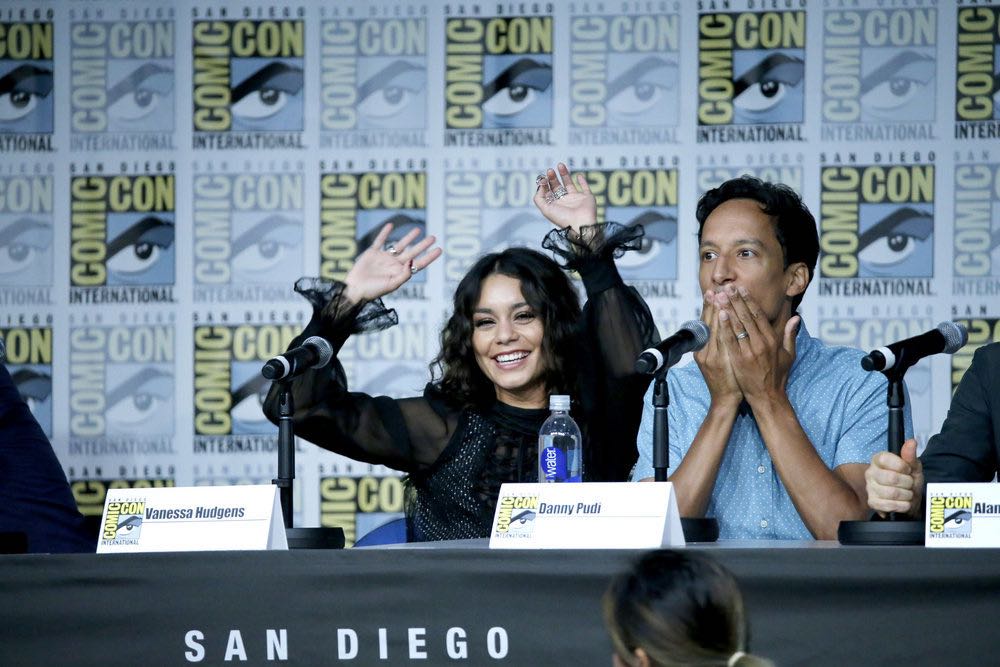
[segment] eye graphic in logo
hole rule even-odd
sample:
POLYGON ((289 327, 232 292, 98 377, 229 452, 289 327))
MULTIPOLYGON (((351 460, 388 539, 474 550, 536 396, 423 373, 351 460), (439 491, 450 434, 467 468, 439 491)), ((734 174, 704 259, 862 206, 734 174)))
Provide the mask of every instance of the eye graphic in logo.
POLYGON ((116 538, 125 538, 134 539, 138 538, 141 528, 143 520, 142 515, 122 515, 117 526, 116 534, 116 538))
POLYGON ((945 528, 957 529, 971 521, 972 513, 967 510, 957 510, 947 515, 944 520, 944 524, 945 528))
MULTIPOLYGON (((410 209, 397 211, 375 210, 358 212, 357 219, 358 231, 363 233, 357 242, 357 255, 370 247, 374 239, 385 224, 392 224, 392 228, 386 245, 390 245, 399 241, 413 229, 420 229, 418 240, 424 237, 426 230, 426 224, 424 220, 415 216, 425 212, 421 210, 410 209)), ((426 271, 421 271, 412 276, 409 282, 417 283, 426 281, 426 271)))
POLYGON ((174 385, 173 374, 155 366, 132 364, 109 364, 107 370, 109 391, 107 397, 107 407, 105 413, 107 435, 143 435, 147 434, 164 435, 173 433, 174 413, 173 407, 174 385))
POLYGON ((622 57, 613 57, 609 63, 622 72, 607 82, 606 107, 608 111, 608 124, 618 126, 671 126, 677 124, 678 112, 676 90, 679 78, 679 71, 676 63, 657 56, 645 56, 636 63, 634 56, 622 57))
POLYGON ((423 369, 416 368, 394 363, 387 368, 369 377, 360 389, 361 393, 399 398, 413 396, 415 392, 420 392, 427 382, 427 376, 423 369))
POLYGON ((297 64, 290 64, 280 61, 270 61, 254 58, 232 60, 232 76, 234 83, 231 97, 232 103, 233 129, 238 131, 259 130, 279 130, 300 131, 303 127, 303 102, 301 93, 303 88, 303 69, 297 64))
POLYGON ((47 435, 51 435, 52 411, 51 397, 52 389, 52 381, 50 372, 45 368, 21 367, 12 371, 12 379, 22 399, 28 406, 30 411, 47 435))
POLYGON ((884 277, 895 276, 920 277, 933 275, 933 236, 934 220, 932 214, 909 206, 898 208, 893 205, 876 204, 860 206, 861 220, 858 255, 860 277, 884 277))
POLYGON ((358 127, 362 129, 385 128, 424 128, 426 124, 426 97, 427 77, 425 69, 406 60, 378 58, 366 58, 360 60, 358 65, 360 84, 358 88, 358 127))
POLYGON ((174 247, 175 229, 173 221, 153 215, 129 214, 113 214, 108 217, 109 240, 107 246, 107 257, 108 283, 129 285, 146 284, 172 284, 174 280, 174 247))
POLYGON ((485 59, 484 65, 484 80, 482 108, 484 112, 483 128, 547 127, 551 124, 552 80, 552 67, 546 62, 526 57, 498 56, 485 59))
POLYGON ((638 207, 609 207, 608 212, 609 219, 621 220, 624 225, 642 225, 645 233, 638 250, 626 252, 615 261, 625 279, 632 280, 671 280, 677 278, 677 243, 678 225, 675 212, 671 210, 653 209, 638 207))
POLYGON ((936 67, 934 58, 912 50, 900 52, 887 49, 870 49, 865 51, 865 64, 878 63, 871 71, 864 75, 861 82, 862 121, 905 121, 934 120, 934 103, 928 103, 927 93, 932 93, 936 67), (889 53, 896 54, 887 60, 881 59, 889 53))
POLYGON ((512 212, 508 209, 489 209, 482 212, 483 225, 482 248, 483 252, 498 252, 511 247, 520 247, 539 248, 542 240, 553 227, 550 223, 539 216, 536 211, 525 209, 512 212))
POLYGON ((738 124, 802 122, 804 115, 804 83, 805 63, 801 57, 780 52, 754 51, 735 51, 734 56, 734 70, 741 73, 734 81, 734 122, 738 124))
POLYGON ((232 362, 232 407, 230 412, 232 420, 232 434, 266 434, 274 432, 274 428, 264 415, 262 405, 271 384, 259 373, 263 362, 232 362))
POLYGON ((109 89, 107 96, 108 128, 112 131, 173 131, 173 103, 174 73, 172 69, 155 63, 131 60, 109 62, 109 79, 114 82, 109 89))
POLYGON ((260 219, 258 215, 251 214, 247 215, 238 214, 234 216, 233 227, 234 235, 231 258, 233 282, 239 283, 263 284, 284 282, 289 270, 296 270, 300 267, 303 236, 301 221, 276 212, 260 219))
POLYGON ((8 286, 19 285, 49 285, 52 281, 52 226, 49 221, 23 217, 19 217, 6 221, 0 218, 0 285, 8 286))
MULTIPOLYGON (((0 131, 25 133, 36 132, 53 132, 53 101, 50 96, 53 86, 53 74, 47 62, 35 64, 29 62, 18 65, 0 75, 0 131)), ((5 64, 0 61, 0 69, 5 64)))

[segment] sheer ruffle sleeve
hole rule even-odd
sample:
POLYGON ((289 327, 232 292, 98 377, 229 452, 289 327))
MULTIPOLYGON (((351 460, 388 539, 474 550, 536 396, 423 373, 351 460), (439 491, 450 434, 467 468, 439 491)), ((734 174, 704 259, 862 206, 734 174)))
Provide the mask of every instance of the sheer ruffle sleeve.
MULTIPOLYGON (((407 472, 417 472, 431 465, 445 447, 457 423, 457 411, 453 411, 429 388, 423 397, 398 399, 349 391, 343 366, 335 356, 330 365, 319 369, 312 369, 288 382, 292 392, 295 434, 322 447, 356 460, 383 465, 407 472)), ((379 299, 362 303, 354 303, 344 298, 344 283, 304 277, 294 287, 313 306, 313 316, 301 334, 291 342, 290 348, 297 346, 307 337, 317 335, 328 339, 337 355, 350 334, 375 332, 397 324, 396 311, 387 308, 379 299)), ((279 383, 274 383, 264 402, 264 412, 271 421, 277 423, 279 383)))
POLYGON ((659 337, 649 308, 636 290, 624 283, 613 261, 628 251, 638 249, 643 235, 641 226, 623 226, 616 223, 604 223, 583 228, 579 236, 570 230, 556 230, 547 236, 543 245, 561 257, 567 269, 577 270, 582 278, 588 297, 583 313, 580 338, 583 351, 580 360, 581 403, 585 414, 591 415, 588 428, 591 445, 585 452, 588 479, 595 481, 624 481, 637 457, 635 441, 641 419, 643 398, 651 377, 635 373, 634 364, 640 353, 658 341, 659 337))

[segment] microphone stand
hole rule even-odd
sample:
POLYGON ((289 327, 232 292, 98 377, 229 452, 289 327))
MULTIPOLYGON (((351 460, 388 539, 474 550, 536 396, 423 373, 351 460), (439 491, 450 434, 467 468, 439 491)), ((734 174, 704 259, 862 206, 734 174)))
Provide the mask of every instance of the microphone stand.
POLYGON ((278 487, 284 525, 289 549, 338 549, 345 547, 345 536, 342 528, 293 528, 293 486, 295 466, 295 443, 293 422, 294 404, 289 378, 277 382, 279 391, 278 458, 277 476, 271 482, 278 487))
MULTIPOLYGON (((885 519, 881 519, 878 514, 873 512, 869 521, 842 521, 838 528, 838 540, 843 545, 924 545, 924 521, 905 518, 890 512, 885 519)), ((882 371, 888 380, 887 397, 888 414, 887 449, 892 454, 899 455, 905 437, 904 420, 905 395, 903 381, 906 370, 915 363, 901 357, 898 364, 891 369, 882 371)))
MULTIPOLYGON (((666 482, 669 465, 669 440, 668 417, 669 393, 666 378, 669 367, 665 365, 655 376, 652 404, 654 412, 653 445, 653 458, 654 480, 658 482, 666 482)), ((718 540, 719 532, 718 521, 714 518, 688 518, 682 517, 681 521, 685 542, 714 542, 718 540)))

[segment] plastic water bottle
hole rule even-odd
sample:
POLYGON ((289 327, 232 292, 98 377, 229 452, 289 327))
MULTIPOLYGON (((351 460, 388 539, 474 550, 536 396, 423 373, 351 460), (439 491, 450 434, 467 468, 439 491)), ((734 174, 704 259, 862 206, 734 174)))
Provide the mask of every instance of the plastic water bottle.
POLYGON ((580 429, 569 413, 571 398, 567 395, 550 395, 551 414, 543 424, 539 432, 539 481, 548 483, 565 482, 582 482, 582 441, 580 429))

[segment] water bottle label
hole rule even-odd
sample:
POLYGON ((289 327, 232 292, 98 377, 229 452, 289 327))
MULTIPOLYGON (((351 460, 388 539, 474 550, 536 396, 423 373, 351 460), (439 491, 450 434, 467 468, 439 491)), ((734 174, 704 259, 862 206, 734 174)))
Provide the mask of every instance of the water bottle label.
POLYGON ((540 465, 542 476, 542 481, 547 482, 561 482, 566 481, 567 475, 567 462, 565 452, 554 446, 549 446, 544 448, 540 456, 540 465))

